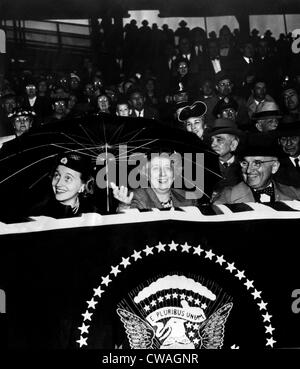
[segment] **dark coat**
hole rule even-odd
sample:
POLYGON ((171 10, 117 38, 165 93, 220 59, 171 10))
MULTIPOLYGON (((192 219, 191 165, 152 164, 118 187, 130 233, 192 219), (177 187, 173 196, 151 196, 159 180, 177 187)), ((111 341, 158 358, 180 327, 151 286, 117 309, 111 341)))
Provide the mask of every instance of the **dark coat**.
MULTIPOLYGON (((152 188, 140 188, 134 191, 134 195, 131 203, 129 208, 146 209, 150 209, 154 208, 163 209, 161 203, 152 188)), ((182 189, 177 189, 171 188, 171 197, 174 207, 191 206, 197 206, 197 199, 186 199, 186 192, 182 189)), ((123 209, 122 205, 120 205, 119 210, 123 209)))
POLYGON ((290 157, 285 157, 280 160, 280 166, 274 177, 277 181, 283 184, 290 186, 300 187, 300 170, 297 169, 293 164, 289 158, 290 157))

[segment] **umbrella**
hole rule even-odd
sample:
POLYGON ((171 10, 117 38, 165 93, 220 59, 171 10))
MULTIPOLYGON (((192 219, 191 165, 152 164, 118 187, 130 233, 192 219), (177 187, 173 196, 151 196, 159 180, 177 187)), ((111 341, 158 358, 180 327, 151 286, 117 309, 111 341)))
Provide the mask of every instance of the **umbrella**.
MULTIPOLYGON (((28 203, 44 193, 49 186, 49 174, 54 164, 58 154, 73 151, 89 157, 99 177, 99 165, 103 165, 102 172, 106 173, 105 184, 101 189, 105 193, 106 211, 110 211, 110 197, 109 182, 119 180, 111 175, 111 168, 113 164, 120 165, 128 164, 128 160, 139 154, 161 150, 172 150, 180 153, 187 154, 185 160, 191 162, 191 166, 200 166, 205 172, 205 179, 206 189, 220 177, 216 170, 216 154, 209 152, 196 135, 158 121, 140 118, 119 117, 103 113, 101 114, 90 114, 49 124, 38 128, 4 144, 0 152, 0 200, 7 206, 2 206, 1 214, 22 213, 24 202, 28 203), (197 153, 205 153, 205 161, 196 163, 196 159, 192 155, 197 153)), ((204 188, 205 196, 208 200, 209 196, 204 188)))

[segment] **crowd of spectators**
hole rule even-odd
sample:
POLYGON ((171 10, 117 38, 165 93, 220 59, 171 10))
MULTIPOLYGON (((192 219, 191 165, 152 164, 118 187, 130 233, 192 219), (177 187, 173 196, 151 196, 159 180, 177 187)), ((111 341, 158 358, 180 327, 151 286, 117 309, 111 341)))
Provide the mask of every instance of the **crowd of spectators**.
MULTIPOLYGON (((297 158, 300 154, 300 133, 295 128, 300 117, 300 70, 299 55, 292 52, 292 37, 281 34, 277 41, 269 29, 261 37, 256 29, 246 38, 242 37, 237 29, 232 32, 225 24, 217 36, 214 31, 208 35, 199 26, 190 30, 183 20, 175 33, 164 24, 161 31, 155 23, 150 27, 145 19, 139 29, 134 20, 124 28, 124 42, 114 44, 110 38, 106 38, 106 57, 101 61, 84 58, 82 66, 76 69, 71 66, 68 71, 38 72, 26 69, 19 74, 11 73, 1 79, 0 139, 3 143, 10 137, 19 136, 33 127, 43 126, 59 120, 97 112, 121 116, 140 117, 161 120, 171 127, 178 127, 194 133, 219 157, 220 171, 224 181, 215 188, 214 197, 218 198, 225 187, 237 185, 243 179, 250 188, 252 176, 247 183, 245 176, 252 161, 244 160, 244 168, 235 154, 239 145, 248 134, 263 134, 277 130, 279 143, 287 157, 297 158)), ((300 187, 300 172, 292 174, 287 168, 291 164, 291 160, 270 172, 268 178, 276 174, 282 184, 300 187)), ((262 155, 258 149, 245 157, 257 156, 255 164, 258 171, 264 163, 276 161, 280 157, 272 150, 262 155), (261 160, 265 155, 270 161, 261 160)), ((292 161, 293 167, 300 164, 292 161)))

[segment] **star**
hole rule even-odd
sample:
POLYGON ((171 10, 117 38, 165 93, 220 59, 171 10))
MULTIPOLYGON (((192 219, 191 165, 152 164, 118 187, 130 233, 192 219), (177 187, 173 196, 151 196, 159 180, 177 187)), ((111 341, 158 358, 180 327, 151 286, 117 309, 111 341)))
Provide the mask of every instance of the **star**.
POLYGON ((89 313, 88 310, 83 314, 81 314, 84 318, 84 322, 86 320, 90 320, 91 322, 91 319, 92 313, 89 313))
POLYGON ((110 282, 111 282, 111 278, 110 280, 109 275, 105 276, 107 277, 102 277, 101 276, 102 280, 101 284, 105 284, 107 287, 110 282))
POLYGON ((135 249, 134 252, 131 256, 135 259, 133 260, 137 261, 138 259, 142 259, 141 254, 140 256, 141 252, 142 251, 137 252, 135 249))
POLYGON ((100 299, 103 292, 104 294, 104 290, 101 289, 101 287, 100 285, 97 289, 93 289, 94 291, 94 295, 100 297, 100 299))
POLYGON ((155 246, 158 250, 158 253, 162 252, 161 251, 165 252, 165 250, 166 244, 162 244, 160 241, 159 244, 155 246))
POLYGON ((148 244, 144 250, 143 250, 146 254, 147 257, 149 254, 153 254, 153 247, 149 247, 148 244))
POLYGON ((95 305, 99 302, 97 301, 95 301, 93 297, 90 301, 86 301, 88 304, 88 310, 90 308, 95 309, 95 305))
POLYGON ((212 260, 212 258, 215 254, 211 251, 213 250, 208 250, 210 251, 205 251, 206 255, 205 254, 205 258, 210 258, 208 259, 212 260))
POLYGON ((167 300, 170 299, 171 295, 169 293, 165 295, 165 299, 167 300))
POLYGON ((256 290, 252 293, 250 293, 254 296, 254 300, 258 298, 261 298, 261 295, 262 291, 258 291, 255 289, 256 290))
POLYGON ((266 303, 262 301, 261 302, 257 304, 259 306, 260 310, 266 310, 266 307, 268 303, 266 303))
POLYGON ((150 309, 149 305, 145 305, 144 308, 144 309, 146 312, 150 310, 150 309))
POLYGON ((191 328, 192 327, 192 323, 190 322, 189 322, 186 324, 187 328, 191 328))
POLYGON ((88 344, 87 343, 86 340, 87 342, 87 337, 85 338, 83 338, 81 335, 80 340, 75 341, 81 346, 79 347, 81 347, 88 344))
POLYGON ((184 245, 181 245, 182 249, 182 252, 186 252, 189 253, 189 249, 192 247, 188 245, 186 241, 184 245))
POLYGON ((223 258, 223 254, 222 256, 217 256, 217 260, 215 262, 220 264, 222 267, 222 265, 225 261, 224 256, 223 258))
POLYGON ((177 248, 178 244, 175 244, 173 240, 172 241, 170 245, 169 243, 170 251, 177 251, 177 248))
POLYGON ((194 330, 198 330, 199 328, 199 324, 194 324, 193 327, 194 330))
POLYGON ((274 330, 276 329, 272 327, 271 324, 269 326, 265 326, 266 332, 267 333, 271 334, 272 335, 274 330))
POLYGON ((244 278, 245 278, 245 276, 244 271, 241 271, 237 270, 237 274, 234 276, 236 277, 240 280, 244 278))
POLYGON ((111 272, 110 273, 115 275, 113 276, 117 276, 118 273, 121 273, 120 269, 119 271, 119 266, 117 265, 116 267, 112 266, 111 268, 111 272))
POLYGON ((186 297, 187 296, 183 293, 184 294, 180 294, 181 299, 185 299, 186 297))
POLYGON ((227 262, 228 267, 227 265, 226 270, 229 270, 230 272, 231 274, 233 270, 237 268, 235 266, 234 268, 234 263, 231 264, 227 262))
POLYGON ((156 301, 154 300, 152 300, 150 304, 151 306, 155 306, 156 305, 156 301))
POLYGON ((195 333, 192 331, 190 331, 188 335, 190 336, 188 337, 194 337, 195 333))
POLYGON ((267 311, 265 315, 262 315, 262 316, 264 320, 262 321, 266 322, 270 322, 271 317, 272 319, 272 315, 270 315, 267 311))
POLYGON ((201 304, 201 308, 205 310, 207 307, 206 303, 202 303, 204 304, 201 304))
POLYGON ((192 296, 188 296, 187 299, 190 303, 191 302, 193 301, 193 297, 192 296))
POLYGON ((200 301, 197 297, 197 299, 195 299, 195 305, 200 305, 200 301))
POLYGON ((176 297, 177 299, 178 295, 177 293, 173 293, 172 295, 175 299, 176 297))
POLYGON ((243 284, 247 287, 247 290, 251 288, 254 288, 253 283, 255 281, 252 281, 254 280, 250 281, 247 279, 246 283, 243 284))
POLYGON ((266 347, 267 346, 271 346, 273 348, 274 343, 278 342, 274 340, 272 336, 271 338, 267 339, 266 347))
POLYGON ((193 342, 196 346, 199 342, 199 339, 197 338, 196 337, 193 341, 193 342))
POLYGON ((85 333, 89 334, 88 333, 88 330, 90 326, 91 325, 86 325, 83 323, 81 327, 79 327, 77 328, 81 331, 81 335, 85 333))
POLYGON ((122 257, 122 260, 120 264, 122 264, 124 267, 125 270, 127 266, 132 264, 129 262, 129 258, 126 258, 122 257))
POLYGON ((201 252, 205 250, 204 249, 203 250, 199 244, 197 247, 193 247, 194 249, 194 253, 192 254, 196 254, 200 256, 201 252))
POLYGON ((162 302, 163 301, 163 297, 160 296, 158 299, 158 302, 162 302))

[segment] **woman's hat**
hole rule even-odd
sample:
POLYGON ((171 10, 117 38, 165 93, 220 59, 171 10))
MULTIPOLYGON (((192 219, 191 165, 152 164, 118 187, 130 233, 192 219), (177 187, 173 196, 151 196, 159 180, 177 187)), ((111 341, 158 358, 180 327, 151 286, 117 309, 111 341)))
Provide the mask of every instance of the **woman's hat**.
POLYGON ((178 114, 178 119, 180 122, 184 122, 188 119, 192 117, 199 117, 203 116, 206 112, 207 111, 207 107, 205 103, 201 101, 197 101, 192 104, 193 105, 188 105, 181 108, 180 112, 178 114))
POLYGON ((65 153, 60 155, 57 160, 57 165, 63 165, 69 168, 78 172, 85 176, 87 175, 91 175, 92 171, 92 167, 90 158, 86 156, 78 154, 79 153, 73 152, 68 152, 70 153, 65 153))
POLYGON ((29 116, 33 118, 37 115, 36 114, 34 111, 25 109, 23 108, 15 108, 8 116, 8 118, 12 118, 12 119, 17 117, 24 116, 29 116))

